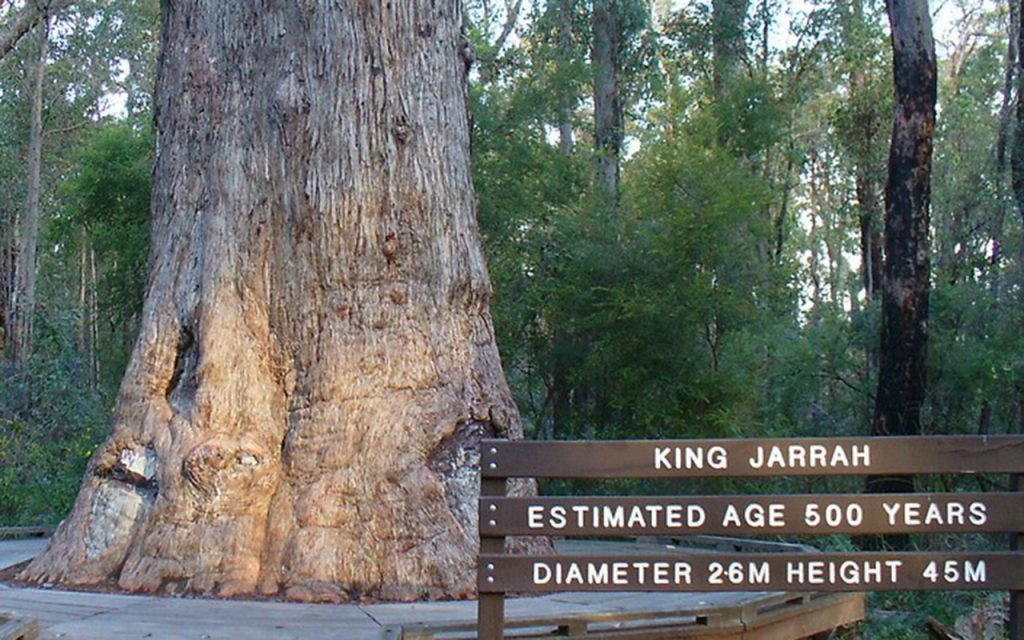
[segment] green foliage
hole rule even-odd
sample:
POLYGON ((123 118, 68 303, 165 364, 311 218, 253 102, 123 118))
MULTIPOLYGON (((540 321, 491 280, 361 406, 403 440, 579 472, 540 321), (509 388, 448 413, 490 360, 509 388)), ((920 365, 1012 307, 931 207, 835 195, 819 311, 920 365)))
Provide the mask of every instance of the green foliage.
MULTIPOLYGON (((112 397, 134 336, 146 261, 149 177, 153 136, 136 127, 102 124, 102 112, 123 92, 126 118, 147 121, 155 58, 158 3, 154 0, 82 0, 52 20, 44 89, 43 216, 38 258, 38 298, 35 313, 34 353, 20 370, 0 358, 0 524, 55 523, 69 510, 90 452, 108 428, 112 397), (89 337, 90 311, 82 299, 97 294, 96 337, 89 337), (96 253, 96 282, 90 281, 90 251, 96 253), (96 380, 91 354, 95 354, 105 379, 96 380)), ((34 62, 33 38, 26 38, 0 65, 0 272, 0 292, 6 296, 13 278, 12 257, 17 249, 16 223, 25 207, 25 158, 28 141, 29 68, 34 62)))
POLYGON ((108 429, 110 399, 101 392, 90 388, 87 365, 73 354, 72 345, 59 345, 50 342, 33 357, 24 370, 15 370, 7 363, 0 363, 0 376, 5 381, 0 387, 0 525, 55 524, 70 510, 88 459, 108 429))
POLYGON ((71 164, 70 176, 56 192, 63 206, 48 218, 41 245, 48 248, 40 254, 40 304, 36 314, 35 351, 23 370, 0 361, 0 524, 56 524, 71 507, 88 458, 108 429, 113 392, 123 371, 135 330, 134 316, 140 311, 148 245, 148 212, 153 140, 151 134, 123 123, 95 128, 71 164), (99 278, 95 285, 99 306, 98 343, 91 344, 106 378, 98 385, 92 374, 90 359, 81 342, 88 311, 80 307, 78 298, 82 275, 81 251, 94 248, 99 278))
POLYGON ((149 212, 154 143, 151 130, 124 123, 116 123, 99 128, 83 147, 76 161, 74 172, 62 186, 61 193, 67 202, 69 215, 63 225, 56 225, 67 243, 74 242, 74 227, 85 226, 102 268, 102 277, 99 284, 102 313, 113 324, 124 324, 141 310, 149 243, 149 212))

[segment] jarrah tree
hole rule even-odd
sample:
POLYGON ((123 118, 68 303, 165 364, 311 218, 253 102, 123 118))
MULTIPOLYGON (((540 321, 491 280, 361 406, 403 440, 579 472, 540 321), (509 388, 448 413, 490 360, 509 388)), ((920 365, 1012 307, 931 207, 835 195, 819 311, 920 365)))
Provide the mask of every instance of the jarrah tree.
POLYGON ((478 236, 470 177, 465 42, 459 1, 236 3, 209 0, 165 1, 156 104, 159 140, 154 179, 150 273, 141 332, 119 394, 113 432, 92 459, 73 512, 60 526, 47 550, 22 572, 25 579, 83 584, 114 580, 122 588, 140 591, 279 594, 298 600, 342 600, 361 594, 391 599, 465 595, 473 589, 477 483, 476 443, 482 435, 520 436, 518 418, 500 367, 488 308, 489 284, 478 236))
MULTIPOLYGON (((890 0, 887 4, 892 36, 895 100, 885 196, 885 256, 881 287, 882 327, 879 357, 879 377, 873 425, 874 435, 911 435, 920 433, 921 408, 925 400, 929 305, 929 229, 930 179, 936 111, 936 59, 927 0, 890 0)), ((868 481, 868 489, 880 491, 913 490, 910 478, 874 478, 868 481)))

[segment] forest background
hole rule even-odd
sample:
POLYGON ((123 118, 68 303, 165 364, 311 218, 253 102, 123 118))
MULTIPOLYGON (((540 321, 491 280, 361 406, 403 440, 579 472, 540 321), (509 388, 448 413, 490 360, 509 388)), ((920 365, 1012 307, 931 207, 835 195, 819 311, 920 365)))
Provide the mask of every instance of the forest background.
MULTIPOLYGON (((467 3, 466 29, 472 48, 473 165, 480 220, 495 292, 492 308, 505 367, 528 433, 533 438, 743 437, 863 435, 871 433, 878 373, 884 191, 893 99, 892 56, 884 4, 870 0, 723 0, 671 3, 664 0, 474 0, 467 3)), ((0 293, 4 351, 0 366, 0 525, 57 523, 71 508, 87 459, 108 432, 116 390, 136 336, 146 276, 150 179, 154 147, 151 106, 160 12, 156 0, 85 0, 34 29, 0 63, 0 293), (26 307, 23 279, 30 270, 33 284, 26 331, 11 331, 17 309, 26 307)), ((939 98, 932 185, 928 386, 919 429, 924 433, 1024 433, 1024 239, 1020 204, 1011 175, 1018 129, 1018 4, 988 0, 949 0, 934 6, 939 61, 939 98)), ((924 607, 887 596, 875 606, 952 616, 987 611, 998 597, 985 594, 952 599, 921 596, 924 607)), ((0 24, 25 5, 0 2, 0 24)), ((919 542, 951 548, 968 543, 951 539, 919 542)), ((998 488, 999 479, 980 478, 982 489, 998 488)))

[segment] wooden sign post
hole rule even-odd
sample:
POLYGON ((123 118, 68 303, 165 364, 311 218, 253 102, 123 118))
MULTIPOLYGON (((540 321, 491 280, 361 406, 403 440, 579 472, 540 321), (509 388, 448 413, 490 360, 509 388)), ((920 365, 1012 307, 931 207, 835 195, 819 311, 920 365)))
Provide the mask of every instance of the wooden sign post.
POLYGON ((505 592, 533 593, 565 591, 865 591, 982 589, 1010 591, 1010 640, 1024 640, 1022 613, 1024 579, 1024 500, 1019 481, 1024 469, 1024 436, 925 436, 911 437, 826 439, 536 442, 484 441, 481 446, 482 487, 480 504, 479 639, 502 639, 505 592), (569 478, 670 478, 920 474, 925 473, 1011 473, 1011 491, 1000 493, 638 497, 556 497, 514 498, 505 496, 506 479, 520 477, 569 478), (812 535, 940 532, 967 533, 1011 532, 1011 544, 1008 552, 948 553, 769 553, 741 554, 673 553, 613 556, 530 556, 505 554, 506 536, 812 535))

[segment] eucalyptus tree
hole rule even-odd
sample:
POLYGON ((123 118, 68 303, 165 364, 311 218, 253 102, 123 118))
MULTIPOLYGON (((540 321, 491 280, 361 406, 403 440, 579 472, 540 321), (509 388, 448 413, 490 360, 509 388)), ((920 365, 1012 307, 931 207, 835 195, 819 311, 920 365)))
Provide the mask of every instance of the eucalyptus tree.
POLYGON ((520 436, 519 419, 500 367, 488 306, 490 287, 478 237, 470 179, 466 50, 460 2, 343 3, 319 1, 269 6, 192 0, 165 4, 156 99, 157 149, 152 204, 150 270, 138 341, 121 387, 112 433, 92 458, 73 512, 60 526, 47 550, 22 573, 28 580, 88 584, 112 580, 123 588, 139 591, 278 594, 299 600, 342 600, 364 594, 393 599, 466 595, 474 585, 477 441, 484 435, 520 436))
MULTIPOLYGON (((879 375, 872 431, 876 435, 913 435, 921 432, 921 413, 926 393, 930 278, 930 210, 932 157, 937 95, 937 63, 927 0, 890 0, 887 4, 891 33, 895 98, 885 194, 885 258, 881 291, 882 325, 879 359, 879 375)), ((907 478, 871 478, 868 487, 880 491, 905 491, 913 487, 907 478)))

